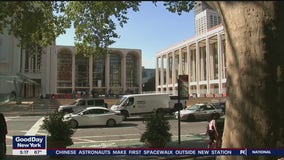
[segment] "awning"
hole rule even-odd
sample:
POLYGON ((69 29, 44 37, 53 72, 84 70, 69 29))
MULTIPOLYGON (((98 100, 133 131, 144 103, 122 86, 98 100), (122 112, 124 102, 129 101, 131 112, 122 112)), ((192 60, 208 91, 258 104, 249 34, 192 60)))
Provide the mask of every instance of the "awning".
POLYGON ((0 74, 0 81, 4 81, 13 83, 15 79, 18 83, 19 82, 30 84, 40 85, 39 83, 33 80, 21 73, 16 74, 18 75, 12 75, 0 74))

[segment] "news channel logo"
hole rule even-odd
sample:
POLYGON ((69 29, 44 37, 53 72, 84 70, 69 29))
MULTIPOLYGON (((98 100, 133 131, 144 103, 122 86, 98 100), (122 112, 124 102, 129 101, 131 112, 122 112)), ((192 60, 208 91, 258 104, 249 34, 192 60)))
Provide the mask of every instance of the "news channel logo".
POLYGON ((240 150, 240 155, 247 155, 247 149, 242 149, 244 150, 240 150))
POLYGON ((46 136, 13 136, 12 142, 13 141, 12 147, 13 151, 13 155, 45 155, 47 154, 46 141, 47 140, 46 136))

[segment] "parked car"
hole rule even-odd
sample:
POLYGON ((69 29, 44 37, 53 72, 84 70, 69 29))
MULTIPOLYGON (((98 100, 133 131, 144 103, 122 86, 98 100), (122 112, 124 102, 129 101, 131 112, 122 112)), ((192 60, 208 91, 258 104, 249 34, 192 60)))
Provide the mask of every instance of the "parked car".
POLYGON ((74 112, 79 111, 88 107, 98 106, 102 107, 106 107, 107 109, 107 102, 106 104, 103 98, 81 98, 76 100, 70 104, 64 105, 59 106, 58 111, 59 112, 70 113, 74 112))
POLYGON ((188 100, 188 97, 181 97, 180 100, 180 104, 179 106, 178 100, 178 96, 174 95, 170 95, 170 103, 169 101, 170 108, 177 108, 179 110, 183 109, 184 108, 185 108, 187 100, 188 100))
MULTIPOLYGON (((223 109, 218 109, 213 106, 215 105, 209 104, 205 104, 201 103, 203 104, 195 104, 182 110, 180 110, 180 118, 182 121, 191 120, 207 120, 211 114, 213 114, 218 118, 224 114, 222 110, 223 109)), ((175 117, 178 118, 178 112, 175 112, 175 117)))
POLYGON ((70 121, 72 127, 77 128, 75 127, 82 126, 86 126, 101 125, 105 125, 111 127, 116 125, 122 122, 123 118, 119 111, 113 111, 107 108, 103 107, 89 107, 85 109, 77 112, 75 113, 71 113, 64 115, 64 120, 66 121, 70 121))
POLYGON ((219 102, 214 102, 210 104, 213 104, 216 108, 221 109, 222 109, 223 112, 225 112, 226 105, 226 101, 221 101, 219 102))

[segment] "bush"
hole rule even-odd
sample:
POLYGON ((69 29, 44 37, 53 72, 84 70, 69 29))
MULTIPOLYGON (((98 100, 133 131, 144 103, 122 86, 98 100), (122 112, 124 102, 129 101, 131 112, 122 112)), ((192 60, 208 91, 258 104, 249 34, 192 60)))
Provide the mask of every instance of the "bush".
POLYGON ((170 125, 167 119, 166 119, 162 116, 157 115, 159 114, 152 114, 146 121, 146 130, 142 135, 140 139, 141 142, 145 142, 146 145, 151 148, 154 147, 154 148, 158 147, 164 147, 171 139, 172 134, 170 132, 169 134, 170 126, 170 125))
POLYGON ((53 141, 63 141, 67 147, 73 144, 72 138, 71 138, 75 131, 70 124, 71 123, 67 121, 63 121, 63 118, 64 114, 60 112, 52 112, 54 113, 50 113, 43 121, 43 125, 42 123, 41 128, 46 130, 49 134, 48 140, 53 141))

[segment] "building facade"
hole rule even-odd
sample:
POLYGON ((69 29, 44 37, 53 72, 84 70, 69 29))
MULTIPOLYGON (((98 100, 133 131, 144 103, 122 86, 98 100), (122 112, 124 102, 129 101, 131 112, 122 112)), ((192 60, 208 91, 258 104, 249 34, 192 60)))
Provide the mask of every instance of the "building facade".
POLYGON ((58 46, 57 44, 55 54, 53 58, 55 62, 57 67, 55 68, 56 72, 54 84, 56 85, 54 93, 62 93, 60 94, 79 92, 85 91, 94 95, 117 94, 140 93, 142 92, 142 54, 140 49, 133 49, 113 48, 109 48, 110 54, 98 57, 94 56, 89 57, 85 57, 81 55, 77 55, 73 46, 58 46))
POLYGON ((101 95, 111 94, 142 93, 142 53, 140 49, 109 48, 109 54, 101 57, 85 57, 81 55, 77 55, 74 46, 67 46, 53 45, 44 49, 44 54, 31 53, 22 50, 17 46, 18 42, 15 37, 4 34, 0 36, 0 79, 1 95, 8 94, 13 91, 15 91, 23 97, 37 97, 41 96, 46 97, 56 94, 61 95, 69 95, 80 92, 92 94, 103 94, 101 95))
MULTIPOLYGON (((181 74, 186 78, 186 84, 188 95, 192 95, 196 94, 199 96, 226 96, 226 70, 225 43, 224 28, 220 23, 218 26, 218 17, 216 23, 212 21, 213 24, 207 23, 202 23, 206 26, 203 26, 205 32, 201 31, 196 33, 196 36, 188 39, 176 45, 161 51, 157 53, 156 58, 156 92, 170 93, 177 96, 178 92, 177 87, 178 87, 177 80, 181 74)), ((217 13, 210 14, 213 10, 206 7, 201 7, 204 11, 199 11, 195 16, 196 25, 199 18, 205 15, 214 15, 217 13)))

